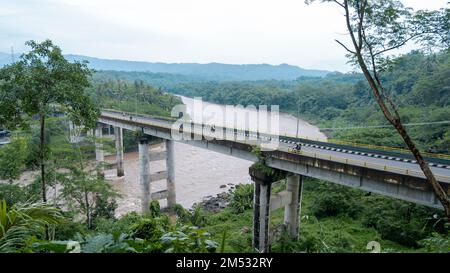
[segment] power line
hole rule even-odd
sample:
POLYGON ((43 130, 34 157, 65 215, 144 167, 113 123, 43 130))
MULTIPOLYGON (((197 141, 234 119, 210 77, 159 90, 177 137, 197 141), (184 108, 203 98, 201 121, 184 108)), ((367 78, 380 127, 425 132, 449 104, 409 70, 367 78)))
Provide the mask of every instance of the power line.
MULTIPOLYGON (((356 129, 375 128, 390 128, 393 126, 391 125, 375 125, 373 126, 362 126, 342 127, 338 127, 322 128, 318 128, 321 130, 349 130, 356 129)), ((438 124, 450 124, 450 120, 445 120, 447 121, 428 122, 412 123, 402 124, 405 126, 420 126, 438 124)))

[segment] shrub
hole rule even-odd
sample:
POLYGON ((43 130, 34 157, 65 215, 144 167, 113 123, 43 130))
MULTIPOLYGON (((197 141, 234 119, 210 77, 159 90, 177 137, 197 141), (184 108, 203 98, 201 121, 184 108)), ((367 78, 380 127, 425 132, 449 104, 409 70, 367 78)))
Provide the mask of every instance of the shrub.
POLYGON ((156 218, 143 218, 138 222, 132 225, 130 229, 134 238, 139 238, 145 240, 149 242, 158 242, 161 237, 169 228, 169 220, 167 216, 164 216, 156 218))
POLYGON ((439 213, 434 210, 410 203, 397 200, 392 200, 382 197, 375 197, 370 200, 372 205, 367 207, 363 219, 363 224, 368 227, 373 227, 378 231, 383 239, 387 239, 409 247, 418 247, 418 241, 424 238, 434 230, 439 228, 439 223, 431 217, 434 213, 439 213))
POLYGON ((231 200, 229 206, 234 213, 241 213, 245 211, 245 210, 252 209, 253 207, 253 201, 254 189, 253 184, 240 184, 236 186, 236 188, 231 193, 231 200))
POLYGON ((142 220, 142 216, 135 212, 131 212, 124 215, 117 220, 111 219, 99 218, 95 220, 95 231, 102 233, 110 233, 115 235, 119 235, 123 233, 131 233, 131 227, 135 224, 142 220))
POLYGON ((190 221, 194 226, 201 227, 205 225, 206 221, 206 217, 201 205, 197 205, 195 206, 194 206, 193 210, 191 213, 190 221))
POLYGON ((183 226, 175 231, 164 234, 161 238, 162 245, 164 246, 166 253, 211 253, 216 251, 218 244, 214 241, 208 239, 210 234, 204 230, 191 226, 183 226))
POLYGON ((190 220, 191 215, 189 211, 184 208, 183 207, 183 206, 179 204, 175 204, 171 206, 170 210, 174 212, 177 216, 179 221, 180 222, 184 224, 188 223, 190 220))
POLYGON ((162 216, 161 215, 160 205, 158 200, 152 200, 149 204, 149 209, 150 217, 154 218, 162 216))
POLYGON ((336 216, 340 214, 348 215, 353 218, 360 212, 362 211, 362 207, 358 200, 362 193, 359 193, 355 190, 349 189, 342 186, 331 184, 326 184, 321 183, 321 184, 314 194, 314 199, 310 207, 312 214, 319 218, 323 217, 327 217, 336 216))
POLYGON ((94 209, 92 213, 92 218, 94 219, 101 218, 110 219, 114 219, 115 217, 115 211, 117 208, 117 203, 115 199, 113 198, 106 198, 99 194, 97 194, 95 200, 96 200, 94 209))
POLYGON ((419 245, 424 248, 424 250, 428 252, 439 253, 448 253, 450 250, 450 239, 448 235, 447 236, 436 233, 433 233, 432 236, 427 238, 420 241, 419 240, 419 245))

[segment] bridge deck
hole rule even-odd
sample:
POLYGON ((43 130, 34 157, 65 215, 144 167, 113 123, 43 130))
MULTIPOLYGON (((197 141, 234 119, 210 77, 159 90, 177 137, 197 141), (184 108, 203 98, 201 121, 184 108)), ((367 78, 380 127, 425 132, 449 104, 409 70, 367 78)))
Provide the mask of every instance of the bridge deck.
MULTIPOLYGON (((200 127, 200 134, 196 133, 189 134, 189 139, 174 139, 181 142, 251 161, 258 161, 257 156, 251 152, 253 146, 267 144, 269 139, 278 144, 275 150, 265 151, 264 155, 268 156, 266 164, 270 167, 339 184, 357 188, 441 209, 442 207, 420 169, 419 165, 406 156, 404 157, 400 154, 396 156, 387 156, 385 151, 372 150, 363 152, 357 147, 353 150, 347 146, 343 149, 337 148, 336 144, 324 142, 311 142, 290 137, 261 134, 237 130, 226 131, 226 128, 216 127, 216 132, 225 132, 225 139, 207 137, 209 130, 205 130, 206 136, 202 133, 202 125, 195 125, 200 127), (292 149, 297 141, 303 143, 302 150, 298 152, 292 149), (192 135, 198 140, 191 140, 192 135)), ((115 111, 103 111, 99 121, 101 123, 134 131, 138 130, 146 134, 165 139, 173 139, 172 126, 175 119, 167 118, 158 118, 125 114, 115 111)), ((438 159, 429 165, 446 192, 450 195, 450 167, 446 160, 438 159)))

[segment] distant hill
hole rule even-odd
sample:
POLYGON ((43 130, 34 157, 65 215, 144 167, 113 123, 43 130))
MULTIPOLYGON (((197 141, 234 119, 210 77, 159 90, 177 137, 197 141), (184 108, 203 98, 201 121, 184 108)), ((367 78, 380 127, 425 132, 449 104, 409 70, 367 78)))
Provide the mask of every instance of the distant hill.
POLYGON ((310 70, 286 64, 277 65, 261 64, 248 64, 240 65, 216 63, 201 64, 195 63, 171 63, 149 62, 101 59, 92 57, 76 55, 66 55, 67 60, 85 60, 89 61, 90 67, 99 70, 131 71, 144 72, 163 73, 178 74, 192 76, 209 80, 233 80, 237 81, 244 80, 268 80, 272 79, 279 80, 286 80, 295 79, 301 76, 323 77, 329 73, 329 71, 319 70, 310 70))
MULTIPOLYGON (((313 77, 322 77, 327 75, 331 71, 303 69, 299 67, 286 64, 275 65, 263 64, 245 64, 239 65, 233 64, 211 63, 206 64, 190 63, 172 63, 150 62, 102 59, 86 56, 69 54, 64 56, 70 61, 79 60, 87 60, 91 68, 98 70, 126 71, 161 73, 177 74, 189 76, 193 76, 198 79, 222 81, 223 80, 229 81, 262 80, 291 80, 302 76, 313 77)), ((0 52, 0 66, 11 62, 11 58, 10 54, 0 52)), ((17 58, 20 55, 16 54, 17 58)))
POLYGON ((7 64, 11 62, 11 54, 4 53, 0 52, 0 67, 5 66, 3 65, 7 64))

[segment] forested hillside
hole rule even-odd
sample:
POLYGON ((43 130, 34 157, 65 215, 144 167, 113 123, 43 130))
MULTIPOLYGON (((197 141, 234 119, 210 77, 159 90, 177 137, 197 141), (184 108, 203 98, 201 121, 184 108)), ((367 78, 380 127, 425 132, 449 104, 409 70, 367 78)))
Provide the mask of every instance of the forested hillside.
POLYGON ((177 97, 167 93, 160 89, 155 88, 146 84, 141 80, 130 81, 103 77, 97 77, 92 81, 92 85, 89 89, 94 102, 101 107, 129 112, 136 112, 143 114, 162 116, 170 116, 170 113, 173 106, 181 103, 181 100, 177 97))

